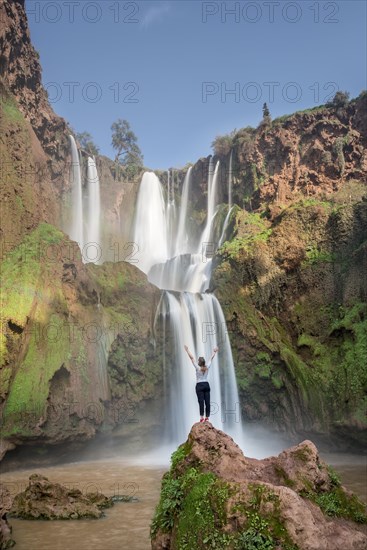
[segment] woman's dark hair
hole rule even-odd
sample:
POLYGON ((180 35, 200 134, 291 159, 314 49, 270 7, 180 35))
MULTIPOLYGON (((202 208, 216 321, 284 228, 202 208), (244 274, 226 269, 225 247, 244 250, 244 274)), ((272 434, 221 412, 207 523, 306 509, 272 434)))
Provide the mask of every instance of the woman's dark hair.
POLYGON ((205 373, 208 369, 205 364, 205 358, 203 357, 199 357, 198 360, 198 364, 202 373, 205 373))

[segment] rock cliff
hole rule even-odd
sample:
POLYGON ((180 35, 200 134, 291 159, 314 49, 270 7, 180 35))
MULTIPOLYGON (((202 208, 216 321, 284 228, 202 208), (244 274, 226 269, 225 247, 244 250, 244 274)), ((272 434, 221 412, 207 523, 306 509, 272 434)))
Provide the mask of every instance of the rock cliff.
MULTIPOLYGON (((0 372, 1 388, 0 404, 2 415, 2 453, 21 444, 56 444, 76 440, 90 439, 99 431, 105 432, 120 424, 126 424, 135 430, 144 428, 138 408, 144 399, 148 405, 160 396, 160 362, 152 342, 152 321, 159 296, 156 288, 146 282, 146 277, 135 267, 125 262, 107 263, 102 266, 83 264, 78 246, 51 225, 40 224, 20 245, 11 251, 3 262, 1 273, 2 301, 1 368, 0 372), (140 383, 143 387, 141 397, 135 391, 140 383)), ((161 420, 151 414, 150 424, 161 420)))

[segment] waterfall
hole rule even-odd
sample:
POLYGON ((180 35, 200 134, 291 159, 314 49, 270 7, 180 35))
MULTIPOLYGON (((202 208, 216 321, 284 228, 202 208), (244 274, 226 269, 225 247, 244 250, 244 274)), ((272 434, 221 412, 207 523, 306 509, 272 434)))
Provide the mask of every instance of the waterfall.
POLYGON ((188 247, 188 239, 186 223, 187 218, 188 202, 191 186, 191 177, 192 167, 190 167, 187 172, 183 184, 178 226, 176 244, 175 255, 182 254, 189 252, 188 247))
POLYGON ((218 248, 222 245, 225 239, 226 233, 227 228, 230 216, 233 209, 232 202, 232 176, 233 154, 233 150, 232 148, 230 155, 228 175, 228 211, 224 222, 223 225, 221 236, 218 243, 218 248))
MULTIPOLYGON (((213 361, 209 376, 212 408, 211 421, 213 425, 225 431, 235 438, 238 444, 242 445, 242 428, 239 401, 232 355, 224 318, 219 302, 212 294, 205 292, 209 287, 212 261, 204 258, 200 244, 200 252, 192 253, 198 248, 197 243, 191 242, 186 233, 188 202, 190 187, 191 169, 189 169, 183 185, 176 229, 171 235, 172 226, 168 214, 168 206, 172 199, 173 182, 169 179, 166 203, 158 177, 151 173, 144 173, 139 190, 132 237, 139 248, 140 259, 138 267, 148 275, 148 280, 162 289, 162 296, 156 312, 156 322, 161 322, 164 341, 163 372, 165 396, 165 439, 174 446, 185 440, 192 424, 198 421, 198 405, 195 390, 195 370, 184 349, 186 343, 195 357, 204 356, 208 361, 215 346, 219 346, 219 352, 213 361)), ((210 159, 208 178, 207 218, 201 241, 209 240, 216 208, 219 163, 217 163, 213 174, 213 163, 210 159)))
POLYGON ((137 200, 132 241, 138 245, 138 255, 139 261, 138 266, 143 272, 148 273, 150 267, 157 263, 164 262, 168 260, 168 249, 166 207, 160 181, 154 173, 150 172, 146 172, 143 176, 140 186, 137 200))
POLYGON ((233 150, 232 148, 230 155, 229 165, 228 180, 228 202, 229 210, 231 209, 232 205, 232 186, 233 176, 232 172, 233 160, 233 150))
POLYGON ((77 242, 82 253, 82 258, 83 262, 89 262, 98 263, 101 259, 102 254, 101 241, 101 214, 100 191, 100 184, 96 164, 94 158, 88 157, 87 164, 87 184, 83 190, 82 172, 78 149, 74 138, 71 134, 69 137, 70 141, 72 162, 70 172, 72 206, 71 207, 71 218, 69 226, 65 230, 69 235, 71 239, 77 242))
POLYGON ((204 254, 205 250, 203 245, 207 244, 211 245, 212 230, 214 219, 216 214, 215 210, 217 197, 217 183, 219 174, 219 170, 220 164, 218 160, 213 175, 213 162, 211 157, 209 162, 208 185, 207 212, 207 219, 206 224, 201 237, 198 249, 198 254, 204 254))
POLYGON ((174 251, 174 242, 176 219, 176 209, 174 189, 174 173, 172 169, 172 174, 170 178, 170 171, 168 171, 167 196, 166 206, 167 216, 167 223, 168 227, 167 231, 168 235, 168 244, 167 242, 169 258, 173 255, 174 251))
POLYGON ((87 172, 88 202, 86 234, 86 242, 88 246, 86 251, 87 261, 97 263, 100 259, 101 255, 100 238, 100 185, 95 160, 89 157, 88 159, 87 172))
POLYGON ((166 400, 166 418, 165 435, 168 440, 177 443, 184 441, 193 423, 198 422, 198 405, 195 391, 195 370, 184 349, 186 343, 196 359, 200 356, 204 356, 207 360, 211 357, 214 346, 218 345, 220 349, 218 356, 213 360, 209 377, 211 389, 211 423, 216 427, 230 434, 240 445, 242 440, 242 432, 240 416, 240 408, 231 349, 228 341, 223 314, 218 301, 213 295, 209 294, 176 293, 164 292, 164 306, 161 310, 161 314, 164 318, 167 338, 167 324, 173 345, 170 350, 171 361, 167 368, 167 358, 165 358, 166 364, 165 390, 166 400), (170 371, 169 377, 166 371, 170 371))
POLYGON ((225 240, 226 234, 226 232, 230 216, 233 210, 233 205, 228 211, 228 212, 224 221, 221 236, 218 243, 218 248, 222 245, 225 240))
POLYGON ((70 172, 70 178, 72 186, 72 214, 71 225, 69 233, 71 239, 77 242, 82 250, 84 245, 83 230, 83 215, 82 192, 82 182, 79 155, 75 140, 73 136, 69 135, 71 150, 71 154, 72 160, 70 172))

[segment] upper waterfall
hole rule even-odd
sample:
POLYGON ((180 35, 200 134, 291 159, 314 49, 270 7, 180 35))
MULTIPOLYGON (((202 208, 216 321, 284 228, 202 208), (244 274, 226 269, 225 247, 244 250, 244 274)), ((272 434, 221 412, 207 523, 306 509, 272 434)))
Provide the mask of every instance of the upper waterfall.
POLYGON ((70 170, 70 177, 72 192, 72 210, 71 217, 72 215, 71 226, 69 232, 70 238, 78 243, 82 250, 84 245, 83 224, 83 215, 82 192, 82 181, 79 154, 75 140, 73 136, 69 134, 72 160, 70 170))
POLYGON ((168 261, 168 239, 167 216, 166 206, 161 185, 157 176, 152 172, 146 172, 143 176, 140 186, 137 200, 133 231, 133 242, 138 245, 139 262, 137 265, 141 270, 147 273, 152 266, 157 263, 168 261))

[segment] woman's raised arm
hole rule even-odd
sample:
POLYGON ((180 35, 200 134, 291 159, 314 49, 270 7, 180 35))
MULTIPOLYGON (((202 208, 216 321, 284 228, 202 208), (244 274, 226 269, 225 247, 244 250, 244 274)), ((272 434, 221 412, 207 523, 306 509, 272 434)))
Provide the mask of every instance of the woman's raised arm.
POLYGON ((218 347, 216 347, 213 349, 213 353, 211 357, 210 362, 212 361, 218 351, 218 347))
POLYGON ((189 350, 187 345, 184 345, 184 348, 188 355, 191 361, 194 362, 194 358, 190 351, 189 350))

